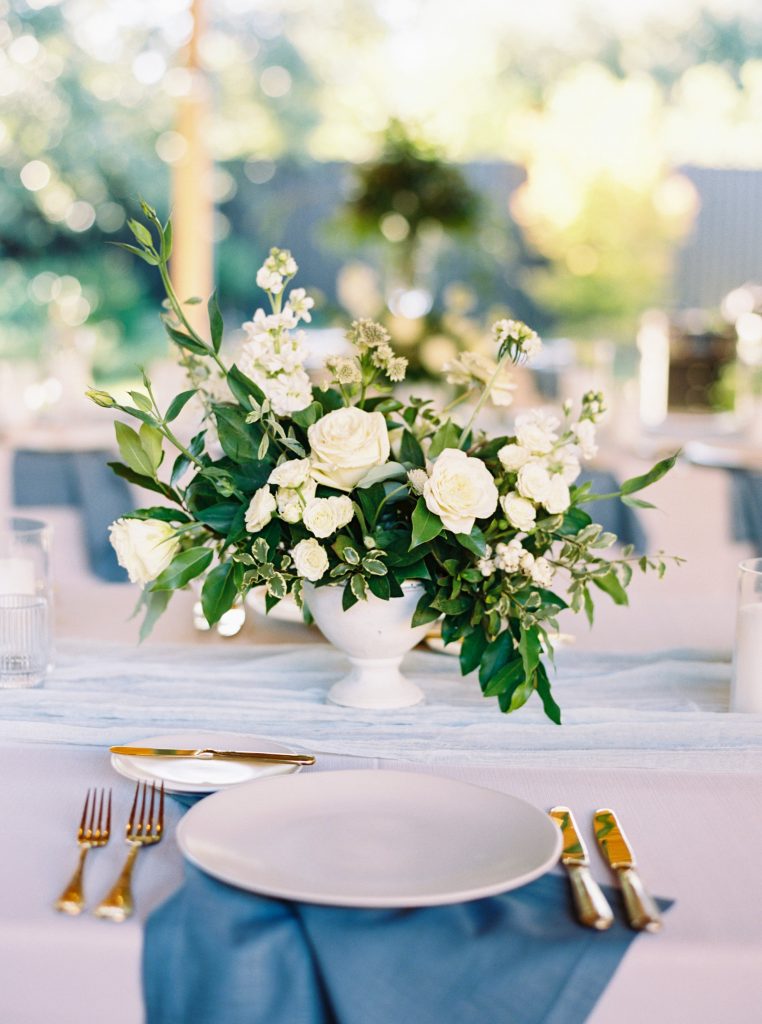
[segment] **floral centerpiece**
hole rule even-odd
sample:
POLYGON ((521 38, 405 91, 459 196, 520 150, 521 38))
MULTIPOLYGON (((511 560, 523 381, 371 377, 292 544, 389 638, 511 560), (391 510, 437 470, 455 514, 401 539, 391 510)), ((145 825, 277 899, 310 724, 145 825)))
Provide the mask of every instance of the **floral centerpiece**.
MULTIPOLYGON (((503 712, 516 711, 536 693, 552 721, 561 721, 546 666, 561 609, 584 610, 592 623, 595 591, 625 605, 634 566, 664 572, 663 558, 636 557, 628 547, 612 558, 615 535, 603 531, 585 508, 600 497, 577 483, 582 461, 595 455, 595 426, 604 411, 602 395, 589 392, 576 410, 567 402, 560 418, 539 410, 519 415, 511 434, 489 438, 476 424, 486 401, 510 401, 510 367, 536 354, 541 344, 537 334, 519 321, 501 320, 493 325, 494 361, 460 359, 447 373, 463 390, 447 408, 439 409, 430 400, 395 398, 392 388, 405 377, 406 360, 395 354, 386 329, 366 319, 353 323, 348 333, 353 354, 327 360, 325 387, 313 387, 303 367, 307 341, 298 324, 310 321, 312 302, 302 289, 288 289, 298 268, 290 252, 273 249, 255 278, 270 302, 243 326, 247 338, 233 363, 222 358, 223 325, 215 295, 209 301, 209 341, 192 327, 168 277, 172 229, 144 202, 145 223, 129 222, 137 244, 123 246, 159 270, 168 296, 163 321, 172 340, 182 349, 192 385, 162 409, 144 373, 144 390, 130 392, 132 404, 122 404, 106 391, 92 389, 89 398, 139 421, 139 430, 117 421, 116 436, 123 461, 110 464, 117 474, 160 495, 163 503, 128 514, 111 526, 111 540, 132 581, 141 584, 145 636, 176 590, 203 576, 201 602, 212 625, 252 586, 266 586, 268 609, 290 594, 301 604, 306 588, 333 588, 345 613, 363 601, 393 602, 414 587, 418 590, 410 626, 419 627, 440 620, 444 642, 459 641, 462 673, 477 672, 483 695, 496 698, 503 712), (201 398, 201 427, 187 442, 176 435, 173 422, 194 397, 201 398), (460 401, 475 394, 468 417, 455 419, 460 401), (166 452, 176 452, 168 473, 163 468, 166 452)), ((618 494, 625 503, 649 507, 633 495, 666 474, 674 456, 622 485, 618 494)))

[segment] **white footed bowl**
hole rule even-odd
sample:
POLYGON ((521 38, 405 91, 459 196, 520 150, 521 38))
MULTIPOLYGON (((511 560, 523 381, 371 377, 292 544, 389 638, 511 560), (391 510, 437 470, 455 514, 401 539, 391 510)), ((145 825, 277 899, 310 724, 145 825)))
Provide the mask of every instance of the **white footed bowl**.
POLYGON ((342 607, 343 585, 330 585, 319 587, 304 581, 304 599, 318 627, 326 638, 349 658, 351 667, 349 673, 333 685, 328 693, 329 700, 344 706, 370 709, 399 708, 415 705, 425 696, 419 687, 401 674, 399 667, 403 656, 424 637, 431 624, 412 628, 410 623, 417 604, 424 591, 420 583, 411 581, 403 584, 403 596, 384 601, 370 594, 366 601, 359 601, 346 612, 342 607))

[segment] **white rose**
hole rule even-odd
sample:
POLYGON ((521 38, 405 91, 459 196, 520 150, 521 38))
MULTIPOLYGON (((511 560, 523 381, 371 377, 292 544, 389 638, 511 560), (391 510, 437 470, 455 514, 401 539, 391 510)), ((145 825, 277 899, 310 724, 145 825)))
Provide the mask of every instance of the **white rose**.
POLYGON ((586 459, 594 458, 598 451, 598 447, 596 443, 596 429, 594 424, 591 420, 586 419, 572 425, 571 429, 579 445, 582 456, 586 459))
POLYGON ((131 582, 143 586, 155 580, 170 563, 179 549, 180 543, 175 534, 175 527, 163 521, 154 519, 141 520, 129 518, 120 518, 109 526, 110 541, 115 550, 119 564, 127 570, 131 582))
POLYGON ((350 491, 369 470, 386 462, 390 453, 390 445, 386 423, 382 414, 377 412, 367 412, 356 407, 346 407, 328 413, 308 428, 308 435, 312 459, 312 475, 319 482, 339 490, 350 491))
POLYGON ((276 493, 276 498, 278 515, 286 522, 293 524, 301 521, 304 507, 309 500, 315 496, 317 485, 314 480, 308 480, 297 489, 293 488, 279 487, 276 493))
POLYGON ((526 448, 517 444, 507 444, 500 449, 497 453, 498 458, 504 468, 510 472, 514 472, 521 468, 531 457, 531 452, 526 448))
POLYGON ((297 573, 301 577, 313 582, 320 580, 328 569, 329 561, 325 550, 315 539, 311 538, 300 541, 291 551, 297 573))
POLYGON ((557 439, 557 430, 559 426, 559 422, 557 418, 540 410, 535 410, 517 417, 515 426, 517 442, 535 454, 546 454, 551 451, 554 443, 557 439))
POLYGON ((551 514, 559 514, 567 510, 570 504, 570 493, 569 488, 560 475, 556 475, 551 478, 550 485, 545 497, 542 501, 547 511, 551 514))
POLYGON ((315 497, 308 501, 302 516, 303 522, 307 529, 317 537, 326 538, 337 530, 335 510, 328 498, 319 498, 315 497))
POLYGON ((245 515, 245 522, 246 530, 251 533, 256 533, 263 529, 272 519, 272 514, 276 511, 277 505, 276 500, 270 490, 269 486, 265 485, 257 490, 252 497, 245 515))
POLYGON ((276 467, 271 473, 268 479, 268 483, 288 488, 300 487, 310 477, 310 462, 307 458, 287 461, 276 467))
POLYGON ((511 492, 500 499, 501 506, 510 524, 521 531, 530 532, 534 527, 536 516, 536 510, 533 503, 515 492, 511 492))
POLYGON ((551 482, 551 477, 543 461, 539 460, 531 460, 519 469, 516 486, 520 495, 533 501, 543 503, 548 493, 551 482))
POLYGON ((485 518, 491 516, 497 508, 498 494, 494 480, 482 461, 468 456, 459 449, 445 449, 436 460, 422 492, 428 510, 440 517, 446 529, 456 533, 470 533, 476 518, 485 518))
POLYGON ((531 574, 532 581, 539 586, 544 587, 549 587, 552 583, 554 575, 554 569, 545 557, 540 556, 536 558, 532 567, 531 574))
POLYGON ((334 517, 336 524, 336 529, 340 529, 347 525, 354 517, 354 507, 352 501, 348 496, 343 495, 341 496, 334 496, 328 499, 332 506, 334 517))

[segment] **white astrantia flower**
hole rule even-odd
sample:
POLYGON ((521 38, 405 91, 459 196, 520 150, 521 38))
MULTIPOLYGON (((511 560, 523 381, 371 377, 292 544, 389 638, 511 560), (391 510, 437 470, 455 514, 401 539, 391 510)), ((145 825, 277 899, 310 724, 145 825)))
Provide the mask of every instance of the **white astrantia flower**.
POLYGON ((531 577, 533 582, 541 587, 547 588, 551 586, 554 578, 555 570, 549 561, 545 558, 541 556, 535 558, 531 571, 531 577))
POLYGON ((389 436, 384 416, 378 412, 368 412, 357 407, 349 406, 329 412, 308 428, 308 440, 311 451, 312 475, 319 482, 342 491, 351 491, 370 469, 383 464, 388 460, 390 452, 389 436))
POLYGON ((311 297, 307 296, 305 289, 300 288, 290 290, 287 305, 284 310, 289 310, 296 319, 309 323, 312 319, 310 311, 314 306, 314 301, 311 297))
POLYGON ((497 456, 503 467, 509 472, 514 472, 519 469, 532 458, 532 453, 526 448, 518 444, 512 443, 504 446, 498 450, 497 456))
POLYGON ((312 582, 320 580, 328 569, 329 563, 327 553, 320 543, 312 537, 301 541, 295 545, 291 552, 297 574, 301 577, 312 582))
POLYGON ((257 490, 252 497, 245 515, 245 528, 250 533, 256 533, 263 529, 271 520, 277 506, 275 497, 271 492, 270 487, 266 485, 257 490))
POLYGON ((514 360, 518 362, 520 357, 531 358, 538 354, 542 347, 542 343, 537 333, 522 322, 510 319, 500 319, 493 324, 492 331, 495 342, 500 345, 510 341, 510 351, 514 360))
POLYGON ((596 427, 592 420, 585 419, 573 424, 570 428, 579 446, 581 454, 584 459, 591 459, 595 457, 598 451, 598 447, 596 443, 596 427))
POLYGON ((534 528, 536 520, 536 508, 532 502, 515 492, 512 492, 500 498, 500 504, 509 523, 517 529, 526 532, 531 532, 534 528))
POLYGON ((425 469, 419 468, 414 468, 408 472, 407 477, 409 485, 413 494, 417 495, 421 495, 428 478, 428 474, 425 469))
POLYGON ((551 481, 551 477, 543 460, 533 458, 519 469, 516 484, 517 490, 521 496, 537 503, 543 503, 549 492, 551 481))
POLYGON ((295 488, 301 486, 310 476, 311 465, 309 458, 286 460, 274 468, 268 479, 268 483, 288 488, 295 488))
POLYGON ((115 551, 119 564, 127 571, 130 581, 144 586, 157 578, 169 565, 180 547, 180 542, 176 535, 176 527, 162 520, 150 519, 119 518, 109 526, 109 539, 115 551))
POLYGON ((509 367, 505 365, 493 381, 498 365, 494 359, 477 352, 463 351, 456 359, 446 362, 442 368, 448 382, 453 384, 482 387, 491 381, 490 400, 496 406, 504 407, 511 404, 516 385, 509 367))
POLYGON ((443 450, 434 463, 423 490, 423 495, 427 509, 441 518, 445 528, 455 533, 470 533, 476 518, 488 518, 497 510, 498 492, 494 480, 489 471, 481 460, 469 456, 459 449, 448 448, 443 450))
POLYGON ((565 512, 568 508, 571 502, 569 487, 560 475, 555 475, 550 478, 550 484, 545 496, 542 500, 542 504, 550 514, 559 514, 565 512))
POLYGON ((560 424, 558 418, 542 410, 534 410, 516 417, 515 431, 518 444, 528 449, 534 454, 546 454, 550 452, 558 438, 557 430, 560 424))

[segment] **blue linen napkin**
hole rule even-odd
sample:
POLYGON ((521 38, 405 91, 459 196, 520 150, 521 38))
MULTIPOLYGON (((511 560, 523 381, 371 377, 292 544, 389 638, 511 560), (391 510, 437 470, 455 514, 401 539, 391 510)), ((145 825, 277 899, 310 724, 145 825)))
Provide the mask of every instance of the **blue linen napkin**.
MULTIPOLYGON (((618 498, 588 504, 582 503, 584 510, 590 514, 594 521, 602 525, 605 532, 614 532, 622 545, 632 544, 638 554, 645 553, 647 546, 647 537, 637 513, 618 498)), ((584 469, 576 483, 580 485, 586 482, 591 482, 593 493, 600 494, 614 493, 619 490, 619 481, 610 471, 597 469, 584 469)))
MULTIPOLYGON (((143 975, 147 1024, 347 1024, 582 1024, 618 967, 636 933, 618 920, 608 932, 598 933, 579 925, 573 916, 567 879, 550 874, 519 890, 472 902, 420 909, 364 910, 320 906, 260 897, 216 881, 188 863, 183 886, 148 918, 144 940, 143 975)), ((619 906, 618 895, 607 891, 613 907, 619 906)))
POLYGON ((735 541, 752 545, 757 555, 762 554, 762 474, 743 470, 731 470, 731 503, 732 537, 735 541))
POLYGON ((32 506, 73 506, 79 508, 90 568, 97 577, 108 582, 127 582, 127 573, 119 566, 108 536, 109 524, 132 509, 134 505, 128 486, 107 467, 109 453, 105 451, 52 452, 48 451, 19 450, 14 453, 13 468, 13 485, 14 503, 17 507, 32 506))

